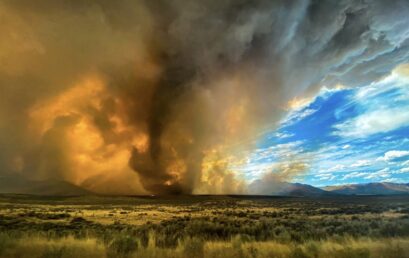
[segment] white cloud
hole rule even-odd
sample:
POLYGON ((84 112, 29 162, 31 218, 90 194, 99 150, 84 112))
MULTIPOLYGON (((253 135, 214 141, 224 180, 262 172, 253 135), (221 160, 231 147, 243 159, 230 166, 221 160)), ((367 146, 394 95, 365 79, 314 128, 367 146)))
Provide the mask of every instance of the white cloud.
POLYGON ((369 175, 364 178, 366 179, 375 179, 386 178, 390 177, 390 175, 389 168, 385 168, 376 172, 370 173, 367 174, 369 175))
POLYGON ((350 166, 354 168, 357 167, 362 167, 371 165, 371 162, 368 160, 359 160, 357 161, 350 166))
POLYGON ((356 94, 355 98, 359 99, 363 99, 368 97, 368 95, 374 95, 374 93, 378 93, 378 90, 379 88, 372 86, 366 86, 368 87, 363 87, 359 89, 359 90, 356 94))
POLYGON ((338 131, 334 134, 344 137, 360 138, 369 136, 369 135, 391 131, 399 128, 403 126, 409 125, 409 112, 402 112, 402 109, 394 108, 389 109, 384 109, 376 110, 361 114, 357 117, 340 124, 334 126, 338 131))
POLYGON ((258 162, 270 158, 279 159, 283 159, 297 155, 303 151, 302 144, 305 142, 301 141, 293 141, 295 142, 291 142, 283 144, 279 144, 275 145, 265 148, 260 148, 253 151, 247 154, 249 157, 249 161, 248 163, 258 162))
POLYGON ((342 179, 342 180, 346 180, 347 179, 361 177, 366 176, 370 173, 362 172, 351 172, 353 173, 346 174, 342 179))
POLYGON ((338 164, 325 170, 325 172, 334 172, 342 170, 346 168, 346 166, 341 164, 338 164))
POLYGON ((319 110, 306 108, 307 109, 304 109, 299 111, 291 112, 281 123, 282 125, 287 126, 296 123, 305 118, 313 114, 319 110))
POLYGON ((409 156, 409 151, 393 150, 385 153, 383 157, 380 157, 376 159, 379 161, 384 161, 389 162, 394 160, 400 158, 404 157, 409 156))
POLYGON ((400 180, 402 179, 394 178, 387 178, 381 181, 384 181, 382 182, 397 183, 402 183, 405 181, 400 180))
POLYGON ((328 173, 324 174, 321 174, 315 175, 315 177, 322 181, 323 180, 330 180, 330 181, 335 179, 336 177, 335 175, 328 173))
POLYGON ((361 87, 350 100, 349 105, 359 106, 364 111, 357 116, 342 122, 333 127, 338 130, 335 134, 343 137, 362 138, 378 133, 383 133, 395 130, 403 126, 409 125, 409 112, 405 111, 409 109, 409 94, 408 81, 403 79, 404 77, 394 73, 382 80, 365 87, 361 87), (399 93, 392 95, 388 93, 392 90, 399 93))
POLYGON ((409 167, 403 167, 405 168, 401 168, 398 172, 399 173, 409 173, 409 167))
POLYGON ((281 139, 288 138, 294 136, 294 134, 288 133, 283 133, 277 132, 275 135, 276 137, 281 139))

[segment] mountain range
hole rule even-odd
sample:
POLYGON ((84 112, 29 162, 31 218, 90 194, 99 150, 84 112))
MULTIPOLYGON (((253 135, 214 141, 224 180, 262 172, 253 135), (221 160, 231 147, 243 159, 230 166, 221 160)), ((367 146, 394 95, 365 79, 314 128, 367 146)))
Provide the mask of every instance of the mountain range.
POLYGON ((305 184, 293 183, 286 183, 286 187, 278 192, 272 190, 272 195, 297 196, 309 196, 313 197, 322 196, 329 196, 356 195, 402 195, 409 194, 409 184, 401 183, 379 182, 377 183, 355 184, 349 184, 332 186, 328 186, 320 188, 305 184))
POLYGON ((276 186, 274 190, 270 193, 271 195, 282 196, 307 196, 316 197, 323 196, 338 195, 335 193, 330 192, 332 191, 327 191, 307 184, 283 182, 279 184, 279 187, 276 186))
MULTIPOLYGON (((299 196, 310 197, 333 196, 356 195, 396 195, 409 194, 409 183, 392 183, 386 182, 359 184, 349 184, 332 186, 328 186, 320 188, 306 184, 283 182, 274 187, 269 194, 275 196, 299 196)), ((27 194, 51 196, 53 195, 60 196, 70 196, 89 195, 93 193, 81 187, 65 181, 55 180, 44 180, 40 181, 27 179, 22 177, 10 176, 0 176, 0 194, 27 194)))
POLYGON ((0 176, 0 193, 5 194, 30 194, 35 195, 54 196, 71 196, 88 195, 92 193, 85 189, 65 181, 57 180, 30 180, 22 177, 14 176, 0 176))
POLYGON ((379 182, 381 183, 354 184, 343 185, 335 186, 328 186, 323 188, 324 190, 329 191, 333 193, 348 195, 388 195, 405 194, 409 194, 409 184, 399 183, 379 182))

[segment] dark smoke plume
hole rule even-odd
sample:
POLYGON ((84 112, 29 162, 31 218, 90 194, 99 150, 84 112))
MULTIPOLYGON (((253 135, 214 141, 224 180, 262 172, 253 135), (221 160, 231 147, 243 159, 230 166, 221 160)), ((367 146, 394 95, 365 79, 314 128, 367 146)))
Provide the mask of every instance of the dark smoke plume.
POLYGON ((229 169, 229 163, 239 159, 240 151, 250 147, 250 139, 282 117, 288 108, 289 101, 314 96, 321 87, 355 87, 364 85, 386 76, 399 64, 409 61, 409 2, 405 0, 345 1, 267 0, 213 0, 197 1, 167 0, 126 1, 0 0, 0 32, 0 129, 0 167, 4 173, 16 173, 29 178, 54 178, 66 180, 98 192, 121 193, 236 193, 246 191, 246 184, 229 169))

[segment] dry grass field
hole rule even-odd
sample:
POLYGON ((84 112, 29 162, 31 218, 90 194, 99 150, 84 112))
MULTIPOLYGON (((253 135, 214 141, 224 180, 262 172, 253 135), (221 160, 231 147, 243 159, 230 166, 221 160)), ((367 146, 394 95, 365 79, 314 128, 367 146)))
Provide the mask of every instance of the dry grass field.
POLYGON ((0 200, 0 257, 211 257, 372 257, 409 257, 409 198, 404 196, 384 196, 301 198, 279 197, 230 196, 195 196, 161 197, 152 196, 136 197, 116 197, 98 196, 76 197, 46 197, 19 195, 1 195, 0 200))

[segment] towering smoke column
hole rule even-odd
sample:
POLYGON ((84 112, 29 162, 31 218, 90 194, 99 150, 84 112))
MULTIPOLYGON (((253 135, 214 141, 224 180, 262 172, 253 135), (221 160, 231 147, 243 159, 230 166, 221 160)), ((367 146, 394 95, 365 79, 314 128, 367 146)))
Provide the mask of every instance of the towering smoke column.
POLYGON ((409 59, 409 1, 315 1, 221 0, 191 1, 81 1, 45 0, 38 3, 27 0, 0 0, 1 33, 0 46, 0 161, 1 173, 41 179, 50 178, 63 179, 98 192, 111 193, 238 193, 246 190, 246 184, 229 169, 229 163, 239 161, 241 150, 249 147, 257 133, 278 121, 285 112, 291 99, 312 97, 323 86, 330 87, 340 84, 351 87, 363 85, 385 76, 395 67, 409 59))

